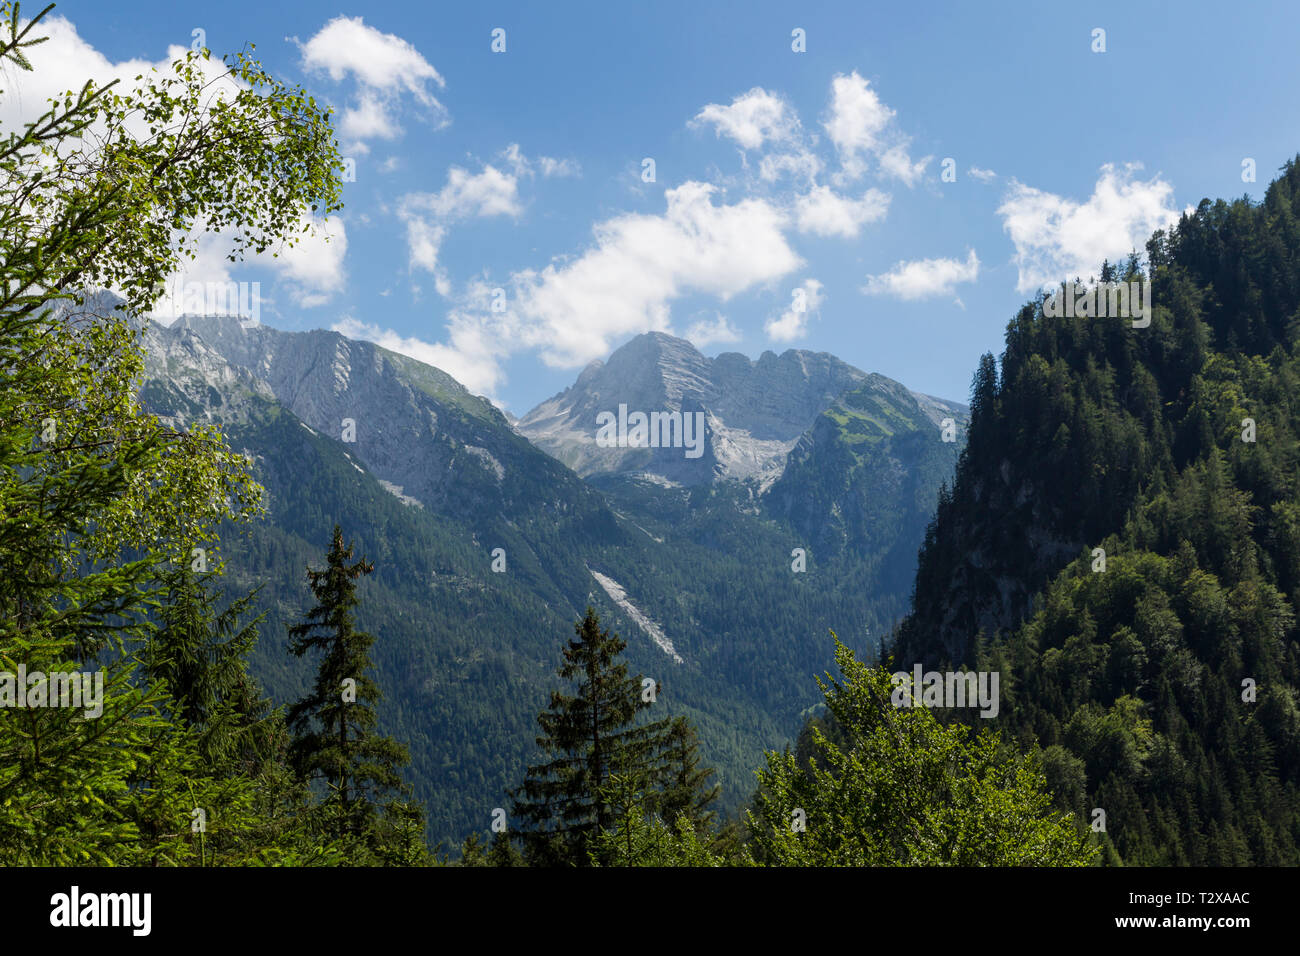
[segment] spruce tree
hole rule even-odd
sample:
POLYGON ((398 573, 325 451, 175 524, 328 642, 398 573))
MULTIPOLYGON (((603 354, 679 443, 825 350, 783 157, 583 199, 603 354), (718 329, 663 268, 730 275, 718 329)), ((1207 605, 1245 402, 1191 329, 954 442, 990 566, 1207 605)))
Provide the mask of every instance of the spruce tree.
POLYGON ((271 731, 269 702, 261 697, 259 685, 247 672, 248 656, 258 640, 258 627, 266 614, 242 622, 257 594, 256 590, 234 601, 219 613, 215 607, 222 594, 212 589, 213 574, 199 579, 187 564, 161 576, 168 593, 158 613, 159 624, 141 654, 145 675, 151 684, 164 682, 171 700, 170 713, 200 733, 203 756, 213 763, 239 757, 254 761, 269 749, 266 738, 271 731))
POLYGON ((523 856, 514 845, 505 832, 498 832, 494 836, 491 846, 486 855, 486 865, 496 867, 522 867, 527 864, 523 856))
POLYGON ((670 827, 675 826, 679 817, 684 816, 690 821, 697 833, 711 829, 716 819, 716 812, 710 808, 720 795, 721 785, 711 781, 716 772, 713 768, 701 766, 698 737, 694 728, 687 718, 680 716, 672 719, 664 736, 664 748, 659 769, 663 790, 652 795, 648 803, 670 827))
POLYGON ((359 603, 356 593, 356 579, 373 571, 373 563, 362 558, 351 564, 353 546, 344 544, 341 529, 336 524, 325 569, 307 571, 310 585, 318 603, 298 624, 289 627, 291 652, 300 657, 312 651, 323 652, 313 690, 290 709, 287 722, 296 735, 290 750, 294 766, 305 779, 324 779, 329 789, 329 803, 333 811, 330 829, 359 838, 369 834, 379 799, 387 793, 403 789, 398 769, 410 760, 406 747, 375 732, 377 717, 374 707, 383 694, 369 673, 372 665, 368 654, 375 637, 354 628, 353 610, 359 603))
POLYGON ((482 842, 477 833, 471 833, 464 841, 461 848, 461 858, 458 865, 466 867, 479 867, 486 866, 486 856, 482 842))
POLYGON ((514 816, 525 823, 524 840, 529 863, 545 865, 585 865, 596 835, 614 825, 614 812, 606 793, 612 775, 651 768, 665 748, 670 721, 666 719, 637 726, 634 721, 639 713, 652 705, 641 697, 641 677, 629 678, 626 664, 616 660, 627 645, 617 635, 601 629, 595 610, 588 606, 584 619, 575 625, 576 639, 569 642, 559 674, 563 680, 579 682, 575 695, 552 691, 549 708, 537 718, 542 731, 536 742, 550 759, 528 768, 524 783, 513 792, 514 816))

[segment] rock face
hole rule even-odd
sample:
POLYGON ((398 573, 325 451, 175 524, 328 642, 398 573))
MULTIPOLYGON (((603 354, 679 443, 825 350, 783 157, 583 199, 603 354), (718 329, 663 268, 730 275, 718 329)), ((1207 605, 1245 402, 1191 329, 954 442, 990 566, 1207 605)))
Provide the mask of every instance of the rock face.
POLYGON ((631 340, 611 355, 607 362, 593 362, 582 371, 574 385, 528 412, 516 426, 523 435, 583 476, 649 474, 683 485, 705 484, 719 478, 771 480, 782 471, 786 455, 820 412, 839 394, 866 378, 866 374, 826 354, 790 351, 779 357, 768 351, 756 362, 734 352, 707 359, 688 342, 662 333, 646 333, 631 340), (618 414, 621 405, 630 413, 674 412, 703 414, 707 429, 700 457, 687 458, 684 448, 601 447, 596 441, 602 413, 618 414))
POLYGON ((584 477, 645 474, 683 485, 699 485, 722 479, 755 479, 764 490, 784 472, 788 455, 821 415, 849 390, 870 384, 887 391, 935 422, 961 406, 910 392, 884 376, 868 374, 828 354, 789 349, 779 356, 768 350, 755 361, 737 353, 723 353, 709 360, 687 341, 661 333, 647 333, 634 338, 612 354, 607 362, 590 363, 570 388, 535 407, 516 424, 518 431, 584 477), (597 441, 602 413, 618 414, 621 405, 632 412, 702 412, 707 425, 703 453, 697 458, 686 457, 683 448, 603 447, 597 441))
POLYGON ((370 471, 400 491, 402 498, 441 513, 501 513, 566 506, 539 492, 539 476, 555 479, 578 499, 592 496, 581 483, 511 430, 509 421, 486 399, 473 396, 453 378, 439 370, 367 342, 351 340, 332 331, 287 332, 262 325, 243 326, 238 318, 222 316, 182 316, 170 327, 150 325, 146 331, 147 375, 154 384, 151 405, 160 406, 158 383, 166 383, 201 407, 177 407, 178 416, 195 415, 226 421, 239 417, 228 396, 241 391, 274 398, 310 427, 328 437, 342 441, 370 471))
MULTIPOLYGON (((458 518, 517 520, 527 515, 608 515, 601 492, 580 478, 694 487, 724 482, 747 482, 750 503, 798 532, 802 541, 824 553, 882 554, 895 544, 909 552, 933 507, 940 481, 951 473, 967 422, 967 406, 916 393, 887 377, 863 372, 829 354, 793 350, 752 360, 734 352, 707 359, 687 341, 659 333, 639 335, 603 361, 588 365, 572 386, 514 422, 441 371, 375 345, 327 331, 289 332, 221 316, 183 317, 170 327, 148 326, 145 399, 153 411, 176 420, 242 421, 258 402, 275 401, 324 437, 338 441, 401 502, 458 518), (662 434, 683 439, 676 447, 630 447, 596 441, 603 422, 636 414, 677 414, 702 426, 685 433, 668 429, 662 434), (956 445, 939 442, 940 422, 951 417, 962 434, 956 445)), ((911 569, 911 553, 892 563, 911 569)))
POLYGON ((145 386, 143 397, 147 406, 171 424, 182 427, 193 422, 244 422, 255 399, 274 401, 275 396, 271 386, 247 369, 231 363, 224 355, 202 338, 180 330, 170 335, 167 329, 148 325, 145 334, 145 386))

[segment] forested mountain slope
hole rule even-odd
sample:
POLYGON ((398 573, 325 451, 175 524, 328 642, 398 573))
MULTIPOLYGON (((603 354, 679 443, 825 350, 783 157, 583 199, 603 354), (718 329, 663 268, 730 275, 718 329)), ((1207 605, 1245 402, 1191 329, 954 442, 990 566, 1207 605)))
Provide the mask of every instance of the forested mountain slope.
POLYGON ((809 676, 832 665, 831 629, 866 650, 903 611, 915 554, 941 482, 950 476, 960 443, 943 441, 933 416, 943 409, 964 425, 965 407, 914 396, 896 383, 855 371, 845 381, 889 383, 872 399, 833 396, 802 438, 777 494, 762 495, 757 481, 721 480, 689 487, 634 476, 588 482, 528 442, 496 409, 435 368, 329 331, 293 333, 208 315, 148 328, 144 405, 173 424, 220 422, 233 448, 247 453, 266 492, 267 517, 244 534, 222 537, 230 591, 263 587, 256 606, 267 615, 254 656, 255 673, 280 704, 299 697, 311 674, 310 663, 287 655, 285 629, 311 605, 304 569, 320 567, 336 521, 376 570, 359 587, 358 626, 378 637, 372 651, 385 698, 378 709, 384 731, 410 745, 415 796, 427 806, 430 837, 456 847, 471 830, 483 830, 535 751, 536 715, 545 705, 559 655, 588 602, 629 641, 629 665, 663 684, 657 708, 687 715, 698 726, 705 758, 719 769, 724 811, 747 801, 764 748, 783 745, 818 696, 809 676), (888 425, 888 438, 860 412, 844 414, 855 402, 888 425), (830 537, 818 530, 833 512, 848 516, 830 537), (805 570, 793 571, 794 549, 803 548, 805 570), (907 489, 903 497, 877 494, 885 487, 907 489))
MULTIPOLYGON (((1000 368, 986 355, 975 379, 968 440, 950 493, 945 491, 920 555, 911 613, 893 637, 898 667, 948 662, 1001 671, 1001 725, 1026 747, 1041 744, 1059 801, 1090 820, 1102 809, 1112 850, 1130 864, 1300 863, 1300 647, 1296 623, 1300 585, 1300 230, 1293 207, 1300 196, 1300 165, 1292 161, 1259 203, 1208 201, 1146 245, 1155 316, 1145 329, 1122 318, 1048 318, 1039 302, 1026 305, 1009 325, 1000 368)), ((1143 279, 1134 260, 1119 269, 1104 265, 1102 280, 1143 279)))

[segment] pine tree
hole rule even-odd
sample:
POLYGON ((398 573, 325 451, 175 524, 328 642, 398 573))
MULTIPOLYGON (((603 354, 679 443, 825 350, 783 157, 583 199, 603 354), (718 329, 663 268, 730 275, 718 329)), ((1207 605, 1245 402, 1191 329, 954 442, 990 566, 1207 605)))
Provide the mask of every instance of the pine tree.
POLYGON ((575 625, 576 640, 570 640, 558 673, 563 680, 579 682, 575 695, 552 691, 549 708, 537 718, 542 731, 536 742, 551 759, 528 768, 524 783, 512 793, 515 817, 525 822, 524 841, 530 863, 546 865, 586 865, 595 836, 616 822, 606 791, 613 773, 630 773, 654 766, 657 757, 666 750, 669 719, 635 726, 636 715, 652 705, 641 696, 641 678, 628 678, 626 664, 616 660, 627 644, 616 635, 600 629, 598 615, 588 606, 584 619, 575 625))
POLYGON ((352 610, 357 606, 356 579, 373 571, 373 563, 362 558, 350 565, 354 547, 344 544, 341 529, 336 524, 325 569, 307 571, 310 585, 318 603, 298 624, 289 627, 291 652, 300 657, 311 651, 324 652, 312 692, 290 709, 287 722, 296 735, 290 749, 294 766, 304 778, 326 780, 333 809, 332 829, 358 838, 369 834, 380 798, 387 792, 403 789, 398 769, 410 760, 405 746, 375 732, 377 717, 374 707, 383 694, 369 674, 373 636, 355 629, 352 610))

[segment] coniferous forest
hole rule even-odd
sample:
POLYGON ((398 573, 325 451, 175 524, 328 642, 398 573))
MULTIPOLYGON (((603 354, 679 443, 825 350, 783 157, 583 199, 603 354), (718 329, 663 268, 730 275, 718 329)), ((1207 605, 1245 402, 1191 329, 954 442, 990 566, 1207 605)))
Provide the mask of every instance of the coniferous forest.
MULTIPOLYGON (((294 242, 303 218, 338 214, 348 169, 331 109, 262 67, 253 50, 221 60, 199 47, 137 84, 89 84, 51 102, 39 119, 0 130, 0 864, 11 867, 1247 867, 1300 865, 1300 226, 1300 156, 1285 163, 1259 199, 1205 199, 1120 261, 1100 261, 1080 289, 1149 285, 1150 324, 1051 308, 1051 286, 1010 317, 1001 353, 977 360, 967 406, 938 402, 825 357, 826 397, 782 449, 784 471, 732 481, 656 478, 651 456, 632 469, 582 472, 586 450, 538 451, 563 431, 530 433, 439 371, 376 347, 366 360, 385 384, 420 395, 418 417, 441 442, 437 493, 378 479, 389 461, 311 426, 312 390, 360 353, 335 334, 333 366, 309 368, 283 387, 271 358, 232 359, 241 331, 184 319, 166 333, 151 331, 150 310, 168 279, 214 229, 233 236, 236 257, 294 242), (955 703, 912 671, 996 675, 986 712, 955 703)), ((29 71, 50 22, 4 3, 3 81, 29 71)), ((717 371, 667 337, 638 341, 647 362, 701 376, 717 371)), ((710 445, 715 477, 734 465, 710 445)))

